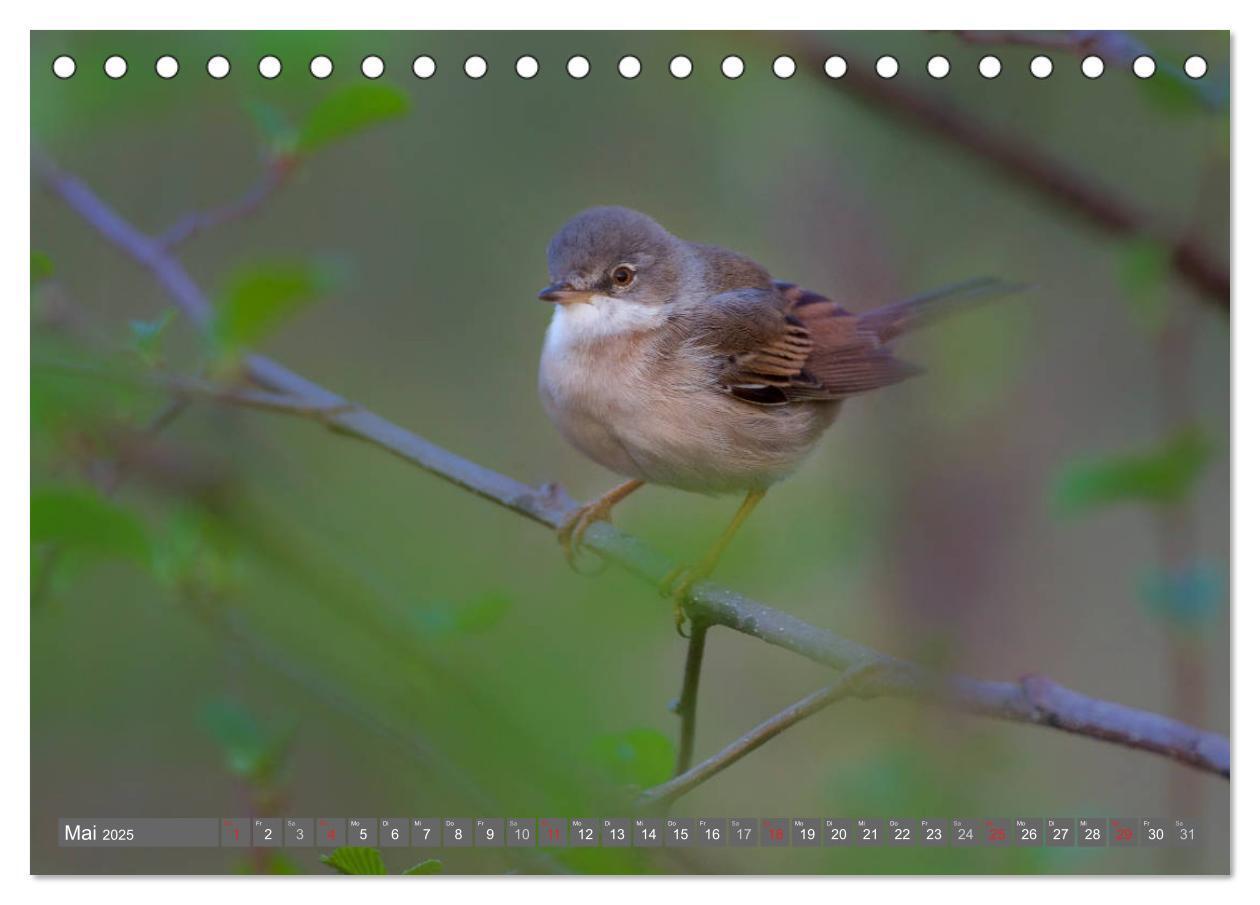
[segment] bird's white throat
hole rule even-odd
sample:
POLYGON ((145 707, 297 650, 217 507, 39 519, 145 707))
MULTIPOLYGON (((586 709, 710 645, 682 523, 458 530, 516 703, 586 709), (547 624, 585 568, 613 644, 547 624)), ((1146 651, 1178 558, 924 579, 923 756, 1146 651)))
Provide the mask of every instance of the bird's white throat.
POLYGON ((547 334, 547 345, 558 351, 560 347, 579 346, 618 335, 639 332, 661 326, 666 322, 667 316, 663 306, 645 305, 604 296, 594 296, 589 304, 577 303, 558 306, 553 315, 547 334))

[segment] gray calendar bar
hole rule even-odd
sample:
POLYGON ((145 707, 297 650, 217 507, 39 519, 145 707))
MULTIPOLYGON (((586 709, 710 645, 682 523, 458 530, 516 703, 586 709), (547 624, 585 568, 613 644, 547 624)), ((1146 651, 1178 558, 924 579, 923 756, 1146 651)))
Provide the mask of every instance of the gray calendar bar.
MULTIPOLYGON (((65 847, 217 847, 220 843, 220 818, 95 818, 89 819, 63 818, 59 820, 58 845, 65 847)), ((249 823, 242 818, 245 835, 249 839, 249 823)))
POLYGON ((436 848, 563 847, 711 847, 820 848, 840 846, 991 848, 1017 846, 1137 848, 1156 846, 1191 846, 1201 844, 1200 826, 1186 819, 1117 817, 878 818, 807 817, 525 818, 480 817, 372 818, 221 817, 217 818, 60 818, 57 827, 59 847, 270 847, 327 849, 344 846, 436 848))

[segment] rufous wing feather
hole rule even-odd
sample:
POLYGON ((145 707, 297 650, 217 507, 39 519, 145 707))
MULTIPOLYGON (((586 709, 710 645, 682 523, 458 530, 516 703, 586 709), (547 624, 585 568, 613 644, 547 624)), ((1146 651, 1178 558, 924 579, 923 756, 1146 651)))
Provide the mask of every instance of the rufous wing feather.
POLYGON ((836 399, 894 384, 920 373, 920 369, 895 357, 876 332, 865 326, 861 317, 852 314, 830 299, 790 283, 777 283, 778 290, 788 300, 787 315, 799 321, 806 327, 813 347, 803 366, 814 386, 800 387, 794 396, 801 399, 836 399))
POLYGON ((733 396, 757 405, 783 405, 795 402, 834 400, 894 384, 921 373, 921 369, 894 356, 890 342, 904 333, 964 306, 1017 291, 1023 287, 987 277, 962 283, 856 315, 826 297, 788 282, 774 282, 774 288, 735 290, 717 295, 699 316, 697 331, 721 358, 719 383, 733 396))

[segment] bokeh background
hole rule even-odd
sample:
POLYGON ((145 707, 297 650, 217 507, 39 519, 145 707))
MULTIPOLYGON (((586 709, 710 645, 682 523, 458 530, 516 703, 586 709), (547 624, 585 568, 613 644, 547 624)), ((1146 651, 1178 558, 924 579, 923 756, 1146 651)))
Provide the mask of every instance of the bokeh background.
MULTIPOLYGON (((772 493, 737 539, 716 579, 869 646, 990 679, 1042 672, 1076 689, 1229 733, 1229 339, 1226 309, 1178 277, 1157 235, 1191 236, 1226 266, 1229 254, 1228 34, 1167 32, 1129 36, 1160 60, 1160 76, 1142 83, 1117 61, 1095 82, 1080 76, 1078 51, 1049 50, 1057 71, 1043 82, 1027 74, 1034 46, 985 46, 953 34, 223 33, 33 33, 31 114, 34 151, 82 178, 136 225, 152 232, 241 196, 282 153, 302 152, 289 180, 255 213, 191 238, 178 254, 223 310, 246 311, 244 334, 202 342, 148 275, 32 182, 32 871, 37 872, 330 872, 311 852, 61 850, 53 843, 58 816, 270 815, 611 816, 630 814, 634 788, 666 779, 673 763, 683 643, 673 632, 667 600, 614 568, 590 578, 569 571, 550 533, 413 468, 303 420, 197 401, 158 433, 144 430, 170 401, 130 379, 147 367, 224 376, 240 340, 457 453, 532 484, 555 480, 583 499, 616 480, 566 446, 542 413, 535 391, 537 359, 550 308, 533 297, 546 280, 544 246, 567 217, 590 204, 621 203, 649 212, 680 236, 742 249, 776 273, 859 309, 983 273, 1036 284, 1024 297, 969 313, 903 343, 928 376, 854 401, 799 473, 772 493), (793 79, 774 78, 769 61, 804 38, 866 68, 883 52, 902 60, 897 84, 1052 156, 1149 214, 1150 235, 1106 233, 1008 179, 982 161, 800 65, 793 79), (1172 74, 1190 52, 1209 60, 1209 76, 1193 85, 1172 74), (371 52, 388 68, 365 94, 358 61, 371 52), (183 64, 175 80, 157 79, 151 61, 169 52, 183 64), (931 80, 923 62, 938 51, 954 62, 948 79, 931 80), (981 79, 974 63, 992 51, 1006 64, 999 79, 981 79), (309 77, 306 61, 322 52, 337 66, 326 82, 309 77), (50 61, 65 52, 80 63, 72 80, 54 79, 50 61), (234 63, 227 80, 208 79, 203 63, 217 53, 234 63), (537 56, 542 72, 525 82, 511 68, 521 53, 537 56), (266 82, 254 67, 264 53, 281 57, 284 73, 266 82), (615 72, 623 53, 639 55, 644 73, 630 82, 615 72), (745 76, 727 81, 717 67, 729 52, 746 60, 745 76), (100 67, 110 53, 127 57, 131 71, 115 82, 100 67), (696 63, 690 79, 671 78, 667 61, 682 52, 696 63), (490 63, 477 82, 460 71, 470 52, 490 63), (580 82, 563 71, 575 52, 593 63, 580 82), (433 79, 410 74, 417 53, 437 60, 433 79), (249 319, 250 303, 289 314, 249 319)), ((1229 783, 1152 756, 1064 734, 879 700, 842 703, 800 725, 677 802, 681 816, 1186 816, 1201 826, 1195 849, 437 851, 446 872, 1223 872, 1229 867, 1229 783)), ((826 670, 741 635, 714 630, 702 680, 697 753, 701 758, 829 679, 826 670)), ((695 558, 728 520, 736 501, 648 488, 618 509, 618 523, 679 560, 695 558)), ((419 850, 385 850, 391 873, 420 859, 419 850)))

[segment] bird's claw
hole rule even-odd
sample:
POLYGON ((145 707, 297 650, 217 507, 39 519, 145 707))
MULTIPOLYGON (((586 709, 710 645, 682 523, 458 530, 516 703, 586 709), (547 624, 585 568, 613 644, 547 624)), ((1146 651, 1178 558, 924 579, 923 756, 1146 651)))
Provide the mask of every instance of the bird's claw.
POLYGON ((707 577, 699 570, 680 565, 671 569, 661 581, 658 587, 662 597, 672 598, 674 604, 673 613, 675 630, 682 637, 687 638, 691 636, 682 629, 688 619, 686 605, 695 584, 707 577))
POLYGON ((561 525, 557 531, 557 536, 567 562, 572 569, 580 574, 593 575, 603 571, 607 563, 601 559, 593 570, 583 569, 580 565, 579 552, 583 544, 584 537, 593 522, 610 520, 609 507, 597 501, 578 507, 561 525))

